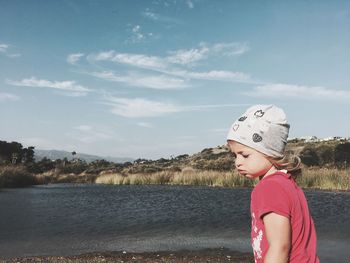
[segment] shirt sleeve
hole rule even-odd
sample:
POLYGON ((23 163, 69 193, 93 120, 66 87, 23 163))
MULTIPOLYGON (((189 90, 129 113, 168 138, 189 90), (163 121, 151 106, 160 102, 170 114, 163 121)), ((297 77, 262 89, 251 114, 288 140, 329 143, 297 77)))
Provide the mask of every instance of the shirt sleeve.
POLYGON ((256 214, 258 217, 262 219, 264 215, 273 212, 280 215, 284 216, 290 219, 291 217, 291 210, 290 199, 286 192, 280 184, 272 180, 268 180, 256 186, 253 193, 252 198, 252 202, 254 203, 256 214))

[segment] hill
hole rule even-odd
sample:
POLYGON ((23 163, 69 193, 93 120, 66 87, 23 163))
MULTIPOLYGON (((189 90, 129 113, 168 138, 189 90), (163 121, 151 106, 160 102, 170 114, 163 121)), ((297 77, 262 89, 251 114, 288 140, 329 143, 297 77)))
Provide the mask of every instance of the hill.
POLYGON ((134 160, 132 158, 124 157, 104 157, 93 155, 86 154, 82 153, 77 153, 73 156, 71 152, 66 151, 54 150, 45 150, 35 149, 34 152, 34 156, 36 161, 39 161, 46 157, 47 158, 51 160, 54 160, 67 158, 69 160, 73 160, 71 159, 76 158, 88 162, 86 163, 90 163, 97 160, 105 160, 109 162, 120 163, 129 162, 134 160))

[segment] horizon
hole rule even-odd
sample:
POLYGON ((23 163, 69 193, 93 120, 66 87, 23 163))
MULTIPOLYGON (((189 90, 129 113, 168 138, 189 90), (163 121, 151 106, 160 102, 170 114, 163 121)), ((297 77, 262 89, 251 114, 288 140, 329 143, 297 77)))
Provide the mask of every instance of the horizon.
POLYGON ((0 140, 20 142, 24 147, 32 146, 41 150, 54 149, 107 157, 156 159, 200 152, 202 149, 224 144, 229 127, 249 106, 256 104, 274 104, 284 109, 291 127, 290 138, 313 136, 324 138, 336 136, 349 138, 350 134, 349 112, 350 92, 349 70, 350 66, 350 1, 311 1, 278 2, 274 1, 230 1, 214 2, 203 0, 106 1, 102 2, 69 0, 57 2, 27 1, 0 1, 0 99, 0 140))

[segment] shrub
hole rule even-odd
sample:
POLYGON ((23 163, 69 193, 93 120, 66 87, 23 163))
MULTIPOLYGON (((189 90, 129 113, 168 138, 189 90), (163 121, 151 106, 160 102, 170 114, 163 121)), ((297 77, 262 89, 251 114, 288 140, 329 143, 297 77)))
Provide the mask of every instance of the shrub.
POLYGON ((22 187, 37 184, 37 181, 35 177, 24 168, 26 167, 20 166, 5 166, 0 168, 0 188, 7 187, 22 187))
POLYGON ((310 166, 318 166, 320 162, 319 163, 319 158, 314 148, 312 147, 306 147, 300 152, 300 156, 301 160, 305 165, 310 166))
POLYGON ((335 147, 334 158, 336 166, 341 167, 346 167, 350 165, 350 143, 342 143, 340 144, 339 144, 335 147))

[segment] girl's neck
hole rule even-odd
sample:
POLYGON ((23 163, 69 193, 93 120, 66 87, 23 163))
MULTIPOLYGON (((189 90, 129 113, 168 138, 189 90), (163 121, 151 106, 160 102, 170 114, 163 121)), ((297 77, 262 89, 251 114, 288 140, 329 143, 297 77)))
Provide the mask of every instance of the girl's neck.
POLYGON ((258 178, 261 180, 262 180, 262 179, 267 177, 273 174, 279 170, 274 166, 272 165, 270 169, 263 175, 258 178))

